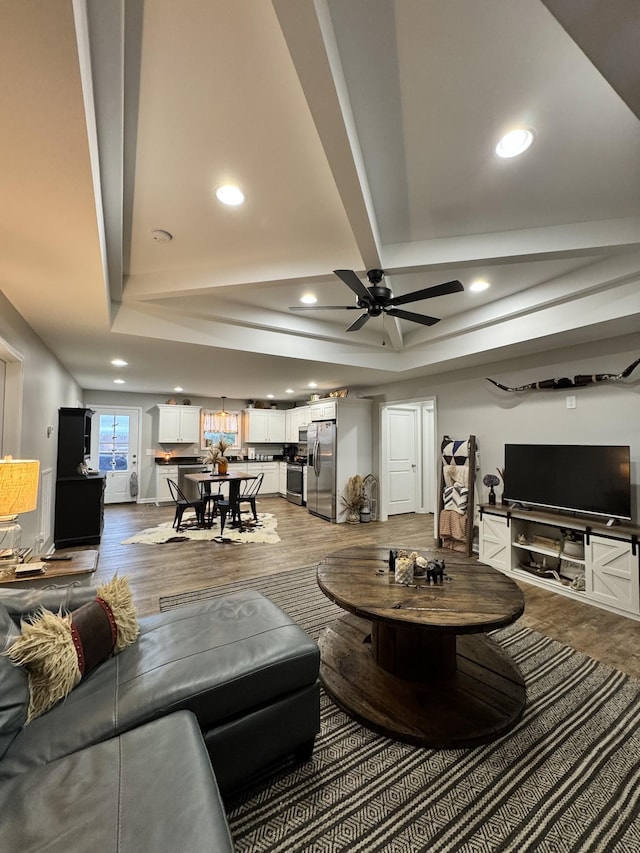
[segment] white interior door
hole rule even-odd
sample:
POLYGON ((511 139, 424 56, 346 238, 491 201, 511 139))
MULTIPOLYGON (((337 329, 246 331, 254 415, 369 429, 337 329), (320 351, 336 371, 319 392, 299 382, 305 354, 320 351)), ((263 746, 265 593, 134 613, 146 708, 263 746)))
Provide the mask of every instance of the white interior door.
POLYGON ((92 468, 100 470, 105 476, 105 504, 136 501, 139 442, 139 410, 132 408, 111 408, 95 406, 92 419, 90 464, 92 468))
POLYGON ((418 506, 417 496, 419 452, 419 409, 415 406, 400 406, 387 408, 388 422, 387 465, 388 479, 388 515, 415 512, 418 506))

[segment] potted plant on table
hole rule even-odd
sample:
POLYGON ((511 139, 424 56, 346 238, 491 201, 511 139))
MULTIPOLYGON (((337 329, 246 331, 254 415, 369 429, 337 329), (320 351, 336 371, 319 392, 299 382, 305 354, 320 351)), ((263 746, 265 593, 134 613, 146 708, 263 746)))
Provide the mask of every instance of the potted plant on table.
POLYGON ((212 473, 216 467, 219 474, 226 474, 228 469, 228 461, 224 455, 225 451, 232 445, 221 438, 218 442, 209 446, 205 458, 205 462, 211 466, 212 473))

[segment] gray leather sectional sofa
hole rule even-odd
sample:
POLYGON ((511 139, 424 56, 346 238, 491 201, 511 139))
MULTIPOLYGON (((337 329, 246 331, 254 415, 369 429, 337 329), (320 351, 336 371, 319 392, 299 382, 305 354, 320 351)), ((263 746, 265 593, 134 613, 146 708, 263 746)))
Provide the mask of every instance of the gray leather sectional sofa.
MULTIPOLYGON (((127 853, 195 853, 233 851, 221 796, 249 782, 253 775, 292 754, 300 760, 310 757, 319 727, 319 647, 287 615, 257 591, 244 591, 140 619, 140 639, 90 673, 63 702, 25 726, 29 692, 26 673, 0 655, 0 850, 25 853, 93 851, 127 853)), ((42 605, 56 612, 61 605, 69 611, 93 597, 95 590, 76 588, 60 590, 0 590, 0 650, 6 650, 19 631, 20 618, 42 605)))

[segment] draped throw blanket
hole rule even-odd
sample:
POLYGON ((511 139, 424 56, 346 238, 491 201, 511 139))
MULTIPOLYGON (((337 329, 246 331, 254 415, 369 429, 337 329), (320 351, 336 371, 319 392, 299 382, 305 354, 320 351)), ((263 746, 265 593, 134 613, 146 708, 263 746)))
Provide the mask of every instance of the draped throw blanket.
POLYGON ((441 511, 439 519, 439 534, 442 540, 442 547, 455 551, 464 552, 467 550, 466 541, 466 533, 467 513, 462 514, 454 510, 445 509, 441 511))

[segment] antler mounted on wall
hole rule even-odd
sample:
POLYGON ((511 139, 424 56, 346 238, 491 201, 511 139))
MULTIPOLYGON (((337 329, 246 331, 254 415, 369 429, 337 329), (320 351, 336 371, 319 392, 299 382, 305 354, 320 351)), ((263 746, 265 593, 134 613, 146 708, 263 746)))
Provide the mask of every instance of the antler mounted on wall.
POLYGON ((487 377, 487 380, 499 388, 509 392, 519 392, 533 390, 562 389, 577 387, 583 387, 594 383, 619 380, 627 378, 640 363, 640 358, 638 358, 624 370, 618 374, 611 374, 607 373, 590 375, 575 375, 573 379, 566 377, 549 379, 531 383, 522 386, 514 387, 509 387, 487 377))

